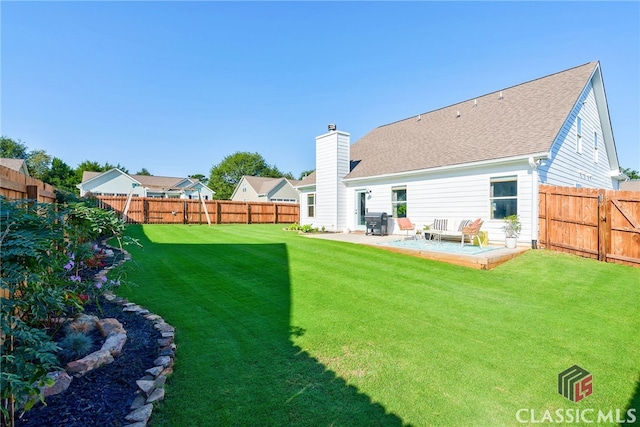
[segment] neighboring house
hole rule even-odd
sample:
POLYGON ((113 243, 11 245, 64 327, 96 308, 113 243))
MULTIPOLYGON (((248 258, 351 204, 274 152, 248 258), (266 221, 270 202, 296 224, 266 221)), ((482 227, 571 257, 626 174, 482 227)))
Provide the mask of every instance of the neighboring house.
POLYGON ((187 178, 155 176, 139 175, 130 175, 116 168, 103 172, 84 172, 82 182, 76 186, 80 189, 80 196, 84 196, 88 193, 97 196, 127 196, 131 193, 135 197, 175 198, 188 199, 198 199, 198 192, 200 192, 203 199, 212 199, 214 192, 200 181, 195 179, 187 178))
POLYGON ((231 197, 232 201, 268 202, 295 203, 299 203, 299 194, 295 187, 300 181, 291 180, 284 178, 269 178, 244 175, 241 179, 235 189, 231 197))
POLYGON ((391 233, 399 233, 395 218, 406 216, 420 228, 438 218, 454 220, 482 218, 490 241, 504 240, 503 218, 511 214, 518 214, 523 225, 520 242, 538 239, 538 184, 616 189, 625 176, 620 173, 599 61, 577 67, 376 128, 352 145, 349 134, 330 125, 330 132, 316 137, 316 172, 302 180, 297 188, 300 192, 300 222, 336 231, 365 230, 365 212, 387 212, 390 217, 388 227, 391 233))
POLYGON ((629 181, 624 181, 620 183, 620 188, 618 189, 625 191, 640 191, 640 180, 627 180, 629 181))
POLYGON ((30 176, 26 162, 24 159, 6 158, 0 158, 0 165, 19 172, 27 176, 30 176))

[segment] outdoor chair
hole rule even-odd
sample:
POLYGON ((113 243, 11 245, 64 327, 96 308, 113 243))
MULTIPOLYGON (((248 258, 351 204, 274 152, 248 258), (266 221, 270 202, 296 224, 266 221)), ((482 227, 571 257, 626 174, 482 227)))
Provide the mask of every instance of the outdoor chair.
POLYGON ((410 238, 409 233, 412 232, 412 238, 415 239, 416 235, 414 231, 415 229, 415 224, 414 224, 407 218, 398 218, 397 221, 400 230, 405 231, 406 231, 406 239, 410 238))
POLYGON ((479 217, 471 224, 466 226, 461 229, 462 236, 461 237, 461 246, 464 246, 465 242, 465 236, 468 236, 470 239, 470 243, 473 243, 473 238, 477 238, 480 248, 482 248, 482 241, 479 235, 481 226, 482 226, 483 222, 479 217))

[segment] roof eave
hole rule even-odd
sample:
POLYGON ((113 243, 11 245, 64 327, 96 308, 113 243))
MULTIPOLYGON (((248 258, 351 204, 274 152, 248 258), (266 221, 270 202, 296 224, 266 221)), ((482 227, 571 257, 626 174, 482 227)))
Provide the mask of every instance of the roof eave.
POLYGON ((343 182, 347 183, 352 182, 366 181, 371 179, 392 178, 420 175, 427 173, 432 173, 457 169, 463 169, 479 167, 490 165, 494 165, 517 162, 524 161, 528 161, 531 157, 535 160, 546 159, 551 159, 551 152, 540 152, 528 154, 504 158, 465 163, 453 165, 449 165, 431 168, 409 171, 354 178, 344 178, 343 182))

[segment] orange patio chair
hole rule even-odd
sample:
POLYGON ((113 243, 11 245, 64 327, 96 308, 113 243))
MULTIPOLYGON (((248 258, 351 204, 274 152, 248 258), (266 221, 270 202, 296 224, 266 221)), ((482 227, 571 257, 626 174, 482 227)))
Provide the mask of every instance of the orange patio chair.
POLYGON ((461 240, 461 246, 464 246, 465 242, 465 236, 468 236, 470 239, 470 243, 473 243, 473 238, 477 238, 480 248, 482 248, 482 243, 481 239, 479 235, 480 229, 483 223, 483 221, 479 218, 474 221, 474 222, 467 226, 463 227, 461 231, 462 235, 461 240))
MULTIPOLYGON (((399 227, 400 230, 405 231, 406 231, 406 237, 408 240, 409 236, 409 232, 415 230, 415 224, 414 224, 407 218, 397 218, 397 223, 399 227)), ((414 231, 412 234, 412 238, 415 239, 416 235, 414 231)))

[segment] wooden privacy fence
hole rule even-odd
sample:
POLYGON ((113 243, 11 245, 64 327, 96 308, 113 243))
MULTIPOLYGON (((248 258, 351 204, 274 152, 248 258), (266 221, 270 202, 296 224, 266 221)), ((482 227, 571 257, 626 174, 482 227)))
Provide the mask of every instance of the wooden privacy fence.
POLYGON ((52 203, 56 201, 55 188, 51 185, 37 179, 25 175, 19 172, 4 166, 0 166, 0 195, 4 196, 9 199, 27 199, 36 200, 39 202, 52 203))
POLYGON ((570 253, 607 262, 618 263, 640 267, 640 192, 548 186, 543 184, 539 190, 539 245, 548 249, 570 253))
MULTIPOLYGON (((250 224, 259 223, 293 223, 299 221, 299 205, 288 203, 240 202, 217 200, 205 200, 206 211, 209 215, 211 223, 219 224, 236 223, 250 224)), ((125 219, 127 223, 156 224, 202 224, 208 222, 205 211, 200 200, 184 199, 148 198, 133 197, 130 202, 129 208, 125 219)), ((120 214, 123 213, 127 200, 125 196, 97 196, 101 207, 114 210, 120 214)))

